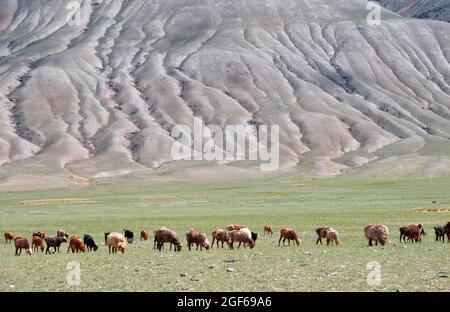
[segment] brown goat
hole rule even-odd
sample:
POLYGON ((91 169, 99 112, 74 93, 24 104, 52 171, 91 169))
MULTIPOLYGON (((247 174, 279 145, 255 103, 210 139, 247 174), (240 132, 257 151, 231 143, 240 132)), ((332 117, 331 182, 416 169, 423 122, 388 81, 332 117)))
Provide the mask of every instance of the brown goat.
POLYGON ((212 242, 212 246, 214 245, 215 240, 218 248, 219 248, 219 242, 223 243, 221 244, 222 248, 224 247, 224 243, 228 243, 226 244, 230 245, 231 241, 230 237, 227 231, 226 231, 222 229, 217 229, 212 232, 212 237, 213 237, 212 242))
POLYGON ((143 241, 147 241, 149 238, 149 232, 146 230, 141 230, 140 233, 140 240, 143 241))
POLYGON ((420 242, 421 240, 420 229, 416 227, 404 226, 399 228, 400 233, 400 237, 399 239, 401 244, 403 238, 403 242, 406 242, 405 238, 409 239, 406 241, 410 242, 410 241, 414 243, 415 242, 420 242))
POLYGON ((82 241, 80 237, 76 235, 72 235, 70 239, 69 244, 67 251, 68 253, 71 249, 72 251, 72 253, 78 253, 82 252, 84 253, 86 252, 86 248, 83 241, 82 241))
POLYGON ((290 241, 292 240, 298 245, 296 246, 300 246, 301 242, 301 241, 298 234, 295 230, 287 228, 284 228, 280 230, 280 236, 278 244, 279 247, 282 239, 283 241, 283 246, 285 246, 285 241, 288 240, 288 244, 290 247, 290 241))
POLYGON ((246 226, 242 226, 238 224, 230 224, 232 225, 228 225, 227 228, 228 231, 239 230, 245 227, 246 226))
POLYGON ((16 237, 14 238, 15 248, 15 256, 20 256, 22 251, 22 249, 24 249, 26 250, 26 254, 31 256, 32 252, 32 250, 28 241, 27 238, 23 237, 16 237))
POLYGON ((389 230, 385 225, 379 224, 368 224, 364 229, 365 235, 368 240, 368 246, 373 246, 372 241, 375 241, 377 246, 379 242, 382 246, 383 246, 387 245, 389 241, 388 237, 389 235, 389 230))
POLYGON ((9 240, 9 242, 13 241, 15 237, 13 233, 8 231, 4 233, 5 240, 6 244, 9 240))
POLYGON ((233 244, 234 246, 234 242, 239 242, 238 250, 240 247, 241 243, 248 244, 251 249, 255 247, 255 243, 253 239, 249 238, 247 234, 239 230, 233 230, 228 233, 230 238, 231 242, 229 245, 230 249, 234 249, 233 244))
POLYGON ((45 248, 44 243, 44 239, 38 236, 33 236, 32 239, 32 247, 33 251, 38 252, 40 247, 41 251, 42 252, 43 252, 45 248))
MULTIPOLYGON (((414 239, 416 242, 420 242, 421 240, 422 235, 425 235, 424 227, 423 224, 419 223, 420 224, 409 224, 404 227, 400 228, 401 229, 405 230, 405 228, 406 228, 410 229, 405 231, 409 233, 408 240, 411 240, 411 236, 413 236, 416 238, 414 239), (418 232, 419 233, 418 237, 417 237, 416 233, 418 232)), ((400 230, 400 243, 401 241, 403 236, 403 241, 405 240, 405 236, 402 232, 402 230, 400 230)))
POLYGON ((326 239, 326 231, 331 228, 327 227, 320 227, 316 229, 316 232, 318 236, 318 239, 316 241, 316 245, 320 244, 319 243, 319 241, 322 246, 323 242, 322 244, 322 238, 326 239))
POLYGON ((272 226, 266 225, 264 227, 264 234, 268 234, 273 235, 273 231, 271 227, 272 226))
POLYGON ((57 252, 56 251, 60 252, 60 247, 63 242, 67 242, 67 239, 64 237, 49 237, 44 239, 46 243, 47 248, 46 249, 46 254, 51 254, 50 249, 50 247, 54 247, 53 254, 57 252))
POLYGON ((190 230, 186 232, 186 237, 187 245, 190 252, 192 244, 195 244, 197 248, 196 249, 198 250, 199 246, 201 251, 202 251, 204 247, 207 251, 211 248, 211 244, 209 242, 205 233, 204 232, 200 232, 193 229, 190 230))
POLYGON ((157 248, 160 252, 163 247, 164 243, 170 243, 170 250, 172 249, 172 245, 174 245, 174 252, 181 251, 182 245, 177 236, 176 232, 170 230, 166 228, 162 228, 155 232, 155 241, 157 244, 157 248))

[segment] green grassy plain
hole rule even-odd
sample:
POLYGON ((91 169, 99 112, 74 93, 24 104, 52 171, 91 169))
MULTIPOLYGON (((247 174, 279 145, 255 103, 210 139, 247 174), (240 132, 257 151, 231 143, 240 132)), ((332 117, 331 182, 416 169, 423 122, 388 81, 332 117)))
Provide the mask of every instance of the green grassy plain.
POLYGON ((264 181, 219 183, 195 183, 171 182, 93 185, 80 189, 68 189, 34 192, 17 192, 0 193, 0 230, 31 237, 32 231, 43 230, 53 235, 59 227, 80 235, 89 233, 102 245, 96 253, 68 254, 63 244, 62 253, 49 256, 41 253, 15 258, 13 244, 0 243, 0 291, 225 291, 449 291, 450 244, 436 243, 434 239, 433 226, 441 225, 450 218, 450 212, 424 212, 413 210, 417 208, 450 208, 450 178, 420 178, 397 180, 359 179, 343 176, 337 178, 305 181, 292 178, 271 178, 264 181), (136 233, 143 228, 153 231, 163 225, 175 230, 184 243, 186 230, 193 228, 207 232, 209 236, 213 229, 226 227, 230 222, 243 224, 261 233, 263 224, 271 224, 276 232, 273 236, 261 235, 254 249, 229 250, 228 248, 189 252, 185 247, 181 253, 169 252, 168 248, 161 253, 154 251, 152 239, 146 242, 135 241, 124 255, 109 255, 103 243, 103 233, 128 228, 136 233), (376 247, 368 248, 362 229, 369 223, 384 223, 391 229, 391 242, 386 248, 376 247), (420 244, 398 243, 398 226, 414 222, 423 222, 428 234, 420 244), (314 229, 322 225, 332 226, 340 232, 343 243, 340 247, 316 246, 314 229), (277 247, 278 232, 281 227, 293 227, 301 233, 302 247, 277 247), (66 283, 67 265, 69 261, 78 261, 81 266, 81 285, 71 287, 66 283), (381 286, 369 286, 365 280, 370 271, 366 267, 369 261, 377 261, 381 266, 381 286), (79 199, 64 202, 48 199, 79 199), (236 271, 228 272, 229 267, 236 271))

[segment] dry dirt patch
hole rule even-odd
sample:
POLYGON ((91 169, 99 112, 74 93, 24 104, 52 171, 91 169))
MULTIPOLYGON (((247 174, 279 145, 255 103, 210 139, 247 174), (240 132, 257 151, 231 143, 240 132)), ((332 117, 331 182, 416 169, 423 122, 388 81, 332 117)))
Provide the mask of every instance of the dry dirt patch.
POLYGON ((257 196, 268 197, 272 197, 287 196, 291 194, 287 192, 252 192, 250 193, 239 193, 240 196, 246 196, 250 197, 257 196))
POLYGON ((152 196, 146 196, 142 198, 142 200, 147 201, 155 201, 159 202, 172 201, 177 201, 182 200, 187 201, 200 200, 204 200, 208 201, 216 199, 216 197, 211 195, 194 195, 186 196, 166 195, 156 195, 152 196))
POLYGON ((436 213, 446 213, 450 212, 450 208, 438 207, 435 207, 431 208, 415 208, 412 210, 421 212, 436 213))
POLYGON ((59 204, 83 204, 94 203, 95 201, 85 198, 76 198, 78 199, 70 198, 62 198, 60 199, 48 199, 28 200, 19 202, 19 204, 24 205, 40 205, 59 204))

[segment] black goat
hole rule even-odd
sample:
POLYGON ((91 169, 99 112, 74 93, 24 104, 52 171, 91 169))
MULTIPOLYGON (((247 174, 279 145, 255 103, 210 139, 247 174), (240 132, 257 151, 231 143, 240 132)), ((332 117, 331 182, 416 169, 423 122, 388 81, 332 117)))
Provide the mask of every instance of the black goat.
POLYGON ((112 232, 105 232, 104 235, 105 243, 105 247, 107 244, 107 239, 108 235, 112 232))
POLYGON ((133 242, 134 238, 134 233, 132 231, 128 230, 124 230, 124 235, 130 245, 133 242))
POLYGON ((98 247, 95 242, 92 236, 84 234, 83 241, 88 251, 93 251, 91 250, 97 251, 98 247))
POLYGON ((435 241, 440 241, 445 242, 445 237, 443 227, 434 227, 435 233, 435 241))

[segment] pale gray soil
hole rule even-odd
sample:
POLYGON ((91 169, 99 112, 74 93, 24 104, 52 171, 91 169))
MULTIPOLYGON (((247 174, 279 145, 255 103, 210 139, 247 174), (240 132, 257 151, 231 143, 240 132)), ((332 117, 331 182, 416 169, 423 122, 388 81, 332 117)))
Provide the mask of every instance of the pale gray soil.
MULTIPOLYGON (((448 171, 448 161, 441 162, 441 155, 447 159, 450 134, 450 24, 432 21, 405 19, 388 11, 383 12, 381 26, 367 26, 367 0, 246 0, 81 1, 80 26, 67 25, 68 0, 0 0, 0 166, 0 184, 20 184, 21 178, 29 184, 58 184, 60 179, 69 179, 60 185, 72 185, 73 178, 98 179, 154 170, 163 176, 165 167, 180 176, 171 162, 170 149, 174 141, 168 133, 176 123, 192 126, 194 116, 202 117, 206 124, 276 124, 281 126, 281 170, 296 168, 320 176, 334 175, 359 166, 373 166, 386 155, 383 150, 387 148, 393 158, 397 154, 415 157, 431 142, 435 142, 432 149, 444 151, 419 159, 432 163, 425 167, 428 175, 448 171), (31 175, 54 177, 50 179, 32 181, 31 175)), ((236 170, 236 174, 257 168, 254 164, 225 163, 211 168, 220 174, 220 167, 227 167, 226 172, 236 170)), ((197 176, 203 172, 193 164, 197 176)))

